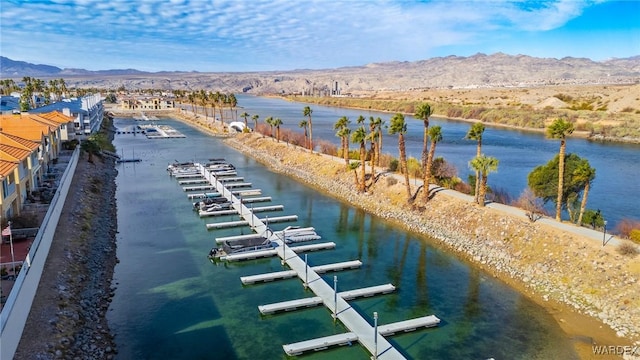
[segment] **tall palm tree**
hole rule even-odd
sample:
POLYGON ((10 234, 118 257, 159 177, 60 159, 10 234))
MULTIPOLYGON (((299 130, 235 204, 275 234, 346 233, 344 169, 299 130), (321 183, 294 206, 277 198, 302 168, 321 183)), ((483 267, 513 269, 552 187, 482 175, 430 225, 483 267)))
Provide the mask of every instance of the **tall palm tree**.
POLYGON ((582 220, 586 207, 587 200, 590 188, 591 183, 595 178, 596 170, 590 166, 589 162, 585 158, 580 164, 573 172, 573 177, 574 181, 584 182, 585 186, 583 191, 583 195, 581 203, 579 215, 577 220, 577 224, 580 225, 582 224, 582 220))
POLYGON ((365 143, 367 135, 366 131, 364 126, 359 126, 351 135, 351 141, 354 143, 359 144, 360 148, 361 177, 360 184, 358 188, 360 192, 365 192, 366 187, 365 180, 365 164, 366 150, 365 143))
POLYGON ((276 118, 274 119, 273 120, 273 126, 277 127, 276 128, 276 134, 277 142, 281 141, 280 140, 280 127, 283 123, 283 122, 280 118, 276 118))
POLYGON ((341 138, 342 146, 342 152, 347 168, 349 167, 349 140, 348 140, 351 133, 351 129, 348 127, 344 127, 338 131, 336 135, 340 137, 341 138))
MULTIPOLYGON (((482 138, 485 128, 483 124, 479 122, 472 124, 469 130, 465 137, 466 139, 475 140, 477 141, 476 157, 479 157, 481 155, 482 143, 482 138)), ((480 184, 480 180, 478 171, 475 171, 475 177, 476 177, 475 181, 474 202, 478 204, 478 197, 479 199, 478 193, 480 184)))
POLYGON ((64 96, 66 97, 66 95, 68 91, 65 80, 63 78, 59 78, 61 79, 58 79, 58 83, 61 97, 64 96))
POLYGON ((428 157, 429 149, 428 151, 429 125, 429 118, 432 114, 431 106, 427 103, 422 103, 417 106, 414 116, 418 118, 423 120, 424 127, 423 132, 423 140, 422 159, 423 182, 424 184, 423 189, 424 193, 423 197, 425 202, 428 201, 428 196, 429 190, 428 186, 430 173, 427 169, 428 163, 428 157))
POLYGON ((434 156, 436 148, 436 144, 442 140, 442 131, 441 126, 434 126, 429 129, 428 136, 431 140, 430 148, 428 153, 426 165, 424 172, 423 179, 424 182, 423 187, 423 198, 426 203, 429 199, 429 188, 431 176, 431 170, 434 156))
POLYGON ((398 144, 400 160, 400 164, 401 170, 404 174, 407 193, 407 198, 409 202, 411 199, 411 191, 408 172, 407 165, 406 153, 404 135, 407 131, 407 126, 405 120, 404 115, 400 113, 396 113, 391 119, 391 123, 389 129, 389 134, 393 135, 398 134, 398 144))
POLYGON ((345 161, 347 167, 349 164, 348 150, 349 148, 348 140, 350 132, 348 128, 350 121, 348 117, 343 116, 337 120, 333 127, 336 131, 336 136, 340 137, 341 141, 341 148, 343 153, 343 157, 345 161))
POLYGON ((485 200, 487 185, 487 179, 489 173, 497 171, 499 160, 493 157, 489 157, 482 155, 473 159, 469 163, 472 169, 476 170, 480 173, 481 179, 480 187, 479 192, 479 205, 483 207, 485 206, 485 200))
POLYGON ((258 124, 259 116, 260 115, 256 114, 252 116, 252 120, 254 121, 254 129, 252 130, 256 131, 257 129, 258 124))
POLYGON ((376 146, 378 138, 378 133, 374 128, 372 131, 367 134, 366 140, 370 141, 371 147, 370 151, 371 151, 370 165, 371 169, 371 179, 375 179, 375 168, 376 150, 376 146))
POLYGON ((572 133, 574 129, 573 123, 572 123, 561 118, 558 118, 547 128, 546 133, 547 137, 551 139, 560 139, 559 163, 558 190, 555 219, 560 222, 561 220, 562 199, 564 182, 564 170, 566 147, 566 137, 572 133))
POLYGON ((248 122, 247 118, 251 115, 246 112, 244 112, 239 116, 242 117, 244 120, 245 129, 249 130, 248 129, 248 122))
POLYGON ((312 123, 312 116, 311 116, 313 111, 309 106, 305 106, 303 110, 303 116, 307 116, 308 117, 309 135, 309 149, 313 152, 314 147, 313 146, 313 136, 312 132, 313 128, 312 123))
POLYGON ((359 183, 357 172, 356 170, 360 167, 360 162, 356 161, 352 162, 351 161, 348 165, 348 170, 350 170, 354 171, 355 182, 355 186, 358 187, 360 182, 359 183))
POLYGON ((194 93, 190 93, 187 98, 192 107, 192 111, 196 116, 197 114, 197 110, 195 106, 196 101, 196 97, 194 93))
MULTIPOLYGON (((237 111, 235 111, 235 109, 237 105, 237 97, 236 99, 235 94, 232 93, 227 96, 227 100, 228 104, 229 105, 233 120, 237 121, 237 111), (235 114, 235 117, 233 117, 234 116, 235 114)), ((245 124, 246 126, 246 121, 245 124)))
POLYGON ((382 153, 383 133, 382 129, 386 127, 386 121, 381 119, 382 118, 378 117, 376 119, 376 126, 378 134, 377 157, 377 166, 380 166, 380 154, 382 153))
POLYGON ((207 122, 208 114, 207 108, 208 102, 208 96, 206 91, 205 90, 201 90, 198 94, 198 99, 199 103, 203 109, 203 110, 205 117, 205 122, 207 122))
POLYGON ((270 135, 273 139, 273 131, 274 121, 273 117, 270 116, 266 118, 265 121, 270 127, 270 135))
POLYGON ((307 148, 308 133, 307 129, 308 131, 307 125, 308 127, 308 121, 306 120, 301 120, 299 123, 299 127, 302 128, 303 128, 304 134, 304 143, 303 148, 307 148))

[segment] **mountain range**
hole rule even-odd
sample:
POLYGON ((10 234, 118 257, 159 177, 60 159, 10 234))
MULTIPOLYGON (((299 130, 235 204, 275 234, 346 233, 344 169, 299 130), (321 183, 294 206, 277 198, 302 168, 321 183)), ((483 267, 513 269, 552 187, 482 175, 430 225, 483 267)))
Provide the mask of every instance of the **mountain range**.
POLYGON ((437 88, 474 88, 523 87, 555 85, 612 84, 640 84, 640 56, 602 61, 594 61, 587 58, 566 57, 561 59, 532 57, 525 55, 510 55, 499 53, 488 55, 480 53, 468 57, 454 56, 438 57, 412 62, 389 62, 331 69, 254 72, 146 72, 133 69, 121 69, 94 71, 69 68, 62 69, 54 66, 28 63, 0 57, 0 77, 19 80, 26 76, 45 79, 64 78, 68 86, 88 87, 114 89, 123 86, 127 89, 201 89, 228 92, 245 92, 257 94, 331 91, 337 87, 342 95, 362 91, 391 90, 398 91, 437 88))

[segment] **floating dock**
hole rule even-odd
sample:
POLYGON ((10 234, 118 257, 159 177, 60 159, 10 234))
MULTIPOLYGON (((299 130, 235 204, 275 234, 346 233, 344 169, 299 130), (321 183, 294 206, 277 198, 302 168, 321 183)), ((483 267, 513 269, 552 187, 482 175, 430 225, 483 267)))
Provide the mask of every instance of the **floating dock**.
MULTIPOLYGON (((289 311, 296 310, 300 308, 310 307, 319 305, 323 303, 323 299, 318 296, 316 297, 299 299, 293 300, 258 306, 260 313, 264 315, 284 311, 289 311)), ((386 284, 384 285, 375 286, 364 288, 362 288, 341 292, 336 295, 346 300, 354 299, 360 297, 369 297, 382 294, 386 294, 394 291, 396 287, 390 284, 386 284)))
POLYGON ((324 350, 332 346, 343 345, 352 345, 352 343, 358 341, 358 336, 352 332, 347 332, 349 333, 338 334, 291 344, 283 345, 283 348, 286 353, 291 356, 299 355, 305 352, 312 351, 310 350, 317 351, 324 350))
MULTIPOLYGON (((250 225, 248 220, 240 220, 238 221, 234 221, 215 223, 210 223, 206 224, 207 229, 218 229, 236 227, 245 226, 250 225)), ((286 216, 273 217, 258 219, 260 222, 275 223, 294 221, 297 221, 298 217, 297 215, 284 215, 286 216)), ((236 214, 239 211, 235 210, 236 214)))
MULTIPOLYGON (((297 274, 295 270, 287 270, 283 271, 246 276, 239 278, 244 285, 254 284, 260 282, 267 282, 295 277, 297 274)), ((362 266, 362 262, 358 260, 349 261, 316 266, 310 268, 317 273, 325 273, 331 271, 336 271, 348 269, 354 269, 362 266)))
MULTIPOLYGON (((233 193, 208 170, 200 165, 201 174, 214 185, 219 193, 226 197, 244 220, 240 222, 231 222, 216 224, 207 224, 207 228, 220 228, 222 224, 235 224, 250 225, 255 234, 268 234, 274 248, 270 249, 229 255, 220 259, 230 261, 277 255, 303 282, 305 287, 313 291, 316 296, 309 298, 288 301, 262 306, 261 312, 284 311, 302 307, 315 306, 316 303, 325 305, 332 313, 334 319, 339 320, 350 332, 284 345, 283 350, 290 356, 313 350, 321 350, 331 346, 351 343, 356 340, 377 359, 404 359, 403 355, 387 341, 383 335, 403 331, 408 331, 422 327, 430 327, 438 324, 439 320, 433 315, 388 325, 383 328, 384 332, 374 331, 374 327, 346 301, 355 297, 370 296, 395 291, 395 286, 388 284, 353 290, 337 292, 337 276, 334 281, 334 286, 330 286, 318 273, 296 254, 300 252, 335 247, 335 243, 325 243, 291 247, 285 243, 286 235, 279 232, 273 232, 268 226, 267 219, 259 219, 245 204, 251 202, 251 198, 239 200, 233 193)), ((297 219, 297 215, 290 215, 291 219, 297 219)), ((268 218, 272 224, 276 218, 268 218)), ((271 275, 264 275, 268 279, 271 275)))
MULTIPOLYGON (((233 261, 239 261, 259 258, 277 256, 279 251, 278 247, 273 249, 263 250, 259 251, 244 253, 234 254, 228 255, 220 260, 233 261)), ((296 253, 300 253, 323 250, 332 249, 337 245, 333 242, 328 242, 326 243, 322 243, 298 246, 290 248, 292 252, 296 253)))

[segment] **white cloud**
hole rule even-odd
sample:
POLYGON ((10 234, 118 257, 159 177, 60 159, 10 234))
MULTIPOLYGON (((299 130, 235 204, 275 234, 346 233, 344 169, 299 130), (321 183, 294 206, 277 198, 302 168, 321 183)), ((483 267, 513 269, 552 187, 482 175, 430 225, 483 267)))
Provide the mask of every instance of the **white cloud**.
POLYGON ((333 67, 391 60, 415 60, 427 58, 438 48, 484 41, 488 38, 504 36, 513 31, 543 31, 557 28, 579 15, 589 3, 567 0, 548 2, 459 1, 449 2, 441 1, 421 2, 382 0, 378 1, 356 0, 308 0, 302 1, 280 0, 173 0, 169 2, 158 0, 58 0, 47 2, 4 2, 1 16, 3 50, 21 60, 26 56, 35 57, 38 48, 49 53, 42 59, 53 58, 74 61, 67 66, 97 67, 65 54, 76 53, 79 46, 88 46, 108 52, 109 57, 127 59, 135 67, 145 70, 159 70, 186 65, 195 55, 223 64, 226 59, 230 60, 229 68, 244 66, 247 71, 255 64, 271 64, 272 69, 333 67), (167 62, 182 57, 186 53, 191 54, 182 65, 167 62), (27 42, 30 46, 18 48, 27 42), (239 61, 248 61, 245 66, 239 61))

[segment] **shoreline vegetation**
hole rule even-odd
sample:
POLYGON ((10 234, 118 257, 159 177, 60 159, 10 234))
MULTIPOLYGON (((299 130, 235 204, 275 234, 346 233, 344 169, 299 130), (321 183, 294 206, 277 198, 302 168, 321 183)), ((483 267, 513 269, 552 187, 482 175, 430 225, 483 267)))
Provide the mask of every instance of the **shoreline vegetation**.
POLYGON ((640 264, 635 257, 623 256, 611 245, 604 247, 597 241, 538 222, 529 222, 525 216, 515 216, 493 208, 475 206, 472 201, 443 193, 436 194, 425 207, 407 205, 402 177, 383 176, 365 193, 357 192, 352 171, 346 171, 343 159, 314 152, 256 133, 244 133, 231 136, 218 123, 212 124, 190 114, 178 111, 171 115, 214 136, 223 137, 228 145, 257 160, 272 170, 292 177, 322 192, 387 220, 409 231, 422 235, 432 245, 446 249, 465 261, 499 279, 540 305, 553 316, 572 342, 580 358, 594 357, 594 346, 640 346, 640 289, 637 285, 640 278, 640 264))
POLYGON ((294 95, 271 95, 288 101, 361 110, 413 115, 417 105, 426 102, 432 104, 433 117, 458 121, 472 122, 481 122, 485 125, 537 132, 544 132, 546 126, 556 118, 564 118, 575 123, 575 130, 572 136, 596 141, 640 144, 640 98, 625 94, 640 91, 640 85, 596 85, 579 87, 545 87, 546 92, 542 93, 542 88, 502 89, 430 89, 422 91, 371 91, 336 97, 318 97, 294 95))

